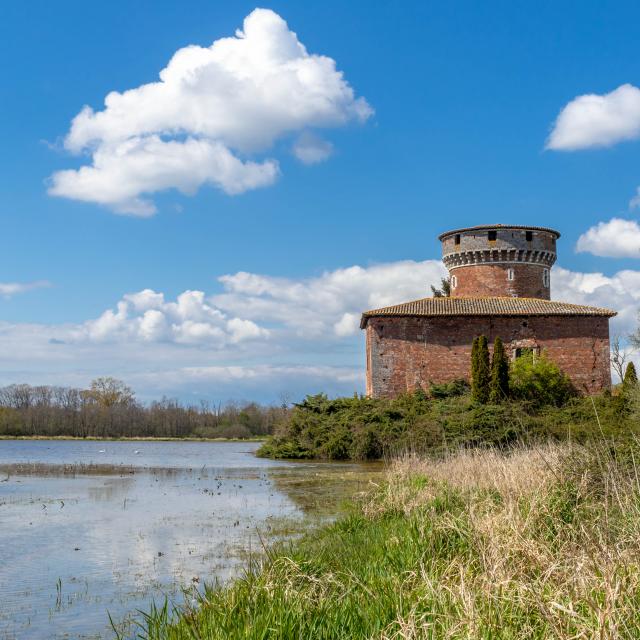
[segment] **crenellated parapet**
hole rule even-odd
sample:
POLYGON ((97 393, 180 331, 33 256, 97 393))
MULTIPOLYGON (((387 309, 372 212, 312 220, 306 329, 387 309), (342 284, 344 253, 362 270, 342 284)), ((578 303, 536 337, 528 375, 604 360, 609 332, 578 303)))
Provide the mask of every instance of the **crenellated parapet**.
POLYGON ((560 235, 557 231, 543 227, 496 225, 484 225, 448 231, 439 237, 442 243, 443 261, 451 276, 451 296, 458 297, 505 296, 550 299, 550 270, 556 260, 556 242, 560 235))

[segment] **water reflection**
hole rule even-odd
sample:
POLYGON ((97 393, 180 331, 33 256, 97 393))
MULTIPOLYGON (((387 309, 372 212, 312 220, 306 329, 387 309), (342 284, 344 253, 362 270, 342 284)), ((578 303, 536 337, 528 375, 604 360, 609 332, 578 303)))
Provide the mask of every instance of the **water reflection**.
POLYGON ((225 579, 237 571, 247 550, 261 549, 259 536, 275 538, 300 529, 303 518, 332 516, 341 502, 363 488, 378 470, 370 466, 275 462, 254 458, 255 443, 85 443, 57 442, 0 442, 0 478, 0 513, 0 638, 81 638, 110 637, 107 609, 116 621, 125 622, 130 613, 166 596, 179 602, 183 588, 216 578, 225 579), (101 454, 110 456, 102 462, 94 462, 101 454))

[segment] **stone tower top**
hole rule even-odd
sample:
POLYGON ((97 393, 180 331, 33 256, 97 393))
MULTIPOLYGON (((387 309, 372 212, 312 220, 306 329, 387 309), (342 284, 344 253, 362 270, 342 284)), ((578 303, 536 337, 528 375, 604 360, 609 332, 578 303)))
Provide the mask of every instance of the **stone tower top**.
POLYGON ((481 297, 494 296, 524 297, 550 299, 550 270, 556 259, 556 242, 561 233, 548 228, 513 225, 484 225, 445 232, 439 236, 443 252, 443 261, 451 276, 451 297, 481 297))

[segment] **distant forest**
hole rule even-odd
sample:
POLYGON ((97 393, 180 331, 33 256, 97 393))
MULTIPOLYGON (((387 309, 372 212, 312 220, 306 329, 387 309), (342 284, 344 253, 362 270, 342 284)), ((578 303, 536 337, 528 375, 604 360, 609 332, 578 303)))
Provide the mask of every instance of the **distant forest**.
POLYGON ((285 403, 279 407, 247 403, 212 404, 204 401, 196 406, 186 406, 174 399, 164 398, 146 405, 137 401, 133 391, 122 382, 113 378, 97 378, 89 389, 49 386, 11 385, 0 389, 0 436, 61 436, 84 437, 157 437, 246 438, 271 434, 277 424, 286 419, 289 413, 285 403))

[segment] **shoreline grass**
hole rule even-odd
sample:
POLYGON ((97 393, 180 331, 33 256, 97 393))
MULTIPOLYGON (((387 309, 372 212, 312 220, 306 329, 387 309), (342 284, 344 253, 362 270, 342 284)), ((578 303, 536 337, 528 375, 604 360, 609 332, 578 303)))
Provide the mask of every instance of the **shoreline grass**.
POLYGON ((405 640, 423 638, 560 638, 640 638, 640 481, 635 462, 640 454, 638 442, 616 447, 604 441, 597 444, 555 443, 515 446, 508 450, 469 448, 436 460, 409 456, 392 462, 385 482, 356 504, 348 515, 291 543, 270 550, 250 564, 242 578, 227 585, 207 586, 196 605, 173 611, 167 606, 154 608, 140 620, 140 637, 155 640, 210 639, 356 639, 405 640))

